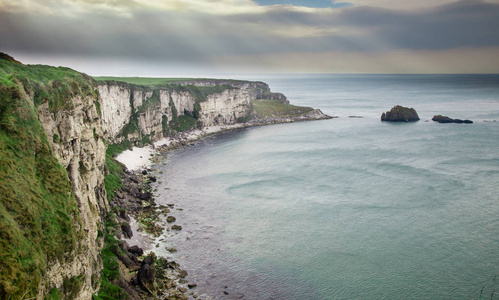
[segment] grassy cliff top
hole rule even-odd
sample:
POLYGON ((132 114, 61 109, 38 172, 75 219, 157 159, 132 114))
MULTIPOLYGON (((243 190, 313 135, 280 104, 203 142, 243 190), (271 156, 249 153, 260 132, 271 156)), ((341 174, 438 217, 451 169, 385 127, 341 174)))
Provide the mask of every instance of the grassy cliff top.
POLYGON ((90 76, 65 67, 56 67, 44 65, 25 65, 17 61, 8 55, 0 52, 0 85, 10 87, 21 85, 26 93, 33 101, 36 106, 47 102, 51 111, 54 112, 72 107, 72 103, 67 98, 77 94, 84 96, 91 95, 95 95, 95 89, 96 83, 90 76))
POLYGON ((229 83, 236 83, 249 82, 242 80, 224 79, 204 78, 167 78, 145 77, 123 77, 101 76, 95 76, 94 79, 98 82, 117 82, 130 84, 149 87, 155 87, 164 85, 179 84, 193 83, 200 82, 208 82, 213 83, 216 85, 223 85, 229 83))

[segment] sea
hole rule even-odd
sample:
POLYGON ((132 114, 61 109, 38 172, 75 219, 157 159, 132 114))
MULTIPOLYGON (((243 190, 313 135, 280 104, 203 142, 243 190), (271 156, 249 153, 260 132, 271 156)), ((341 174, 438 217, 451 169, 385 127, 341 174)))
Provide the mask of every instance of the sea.
POLYGON ((248 128, 217 134, 170 153, 165 161, 154 166, 158 171, 156 202, 161 205, 174 204, 170 214, 177 218, 175 224, 183 226, 181 231, 168 231, 155 244, 155 252, 179 263, 188 272, 187 281, 198 284, 191 291, 203 299, 488 299, 499 298, 499 125, 499 75, 352 75, 302 74, 282 75, 264 74, 242 78, 267 82, 273 91, 284 93, 292 104, 318 108, 335 119, 248 128), (396 105, 412 107, 418 112, 421 121, 406 123, 380 122, 380 115, 396 105), (437 114, 472 120, 474 124, 439 124, 430 119, 437 114))

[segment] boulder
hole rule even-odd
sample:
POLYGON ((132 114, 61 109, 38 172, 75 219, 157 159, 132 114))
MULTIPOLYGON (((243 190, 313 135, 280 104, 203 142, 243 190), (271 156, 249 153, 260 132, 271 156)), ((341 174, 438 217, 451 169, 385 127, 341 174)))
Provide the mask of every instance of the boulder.
POLYGON ((124 223, 120 225, 123 233, 125 237, 126 238, 130 239, 133 235, 133 233, 131 227, 129 223, 124 223))
POLYGON ((142 192, 144 193, 140 193, 139 197, 141 200, 145 200, 146 201, 151 199, 152 197, 152 193, 148 192, 142 192))
POLYGON ((437 115, 436 115, 431 119, 439 123, 456 123, 463 124, 461 123, 467 124, 471 124, 474 122, 470 120, 453 119, 447 116, 437 115))
POLYGON ((142 250, 139 246, 135 245, 130 247, 129 246, 128 251, 131 253, 135 254, 139 256, 142 256, 144 253, 143 248, 142 250))
POLYGON ((182 226, 178 225, 174 225, 170 227, 172 228, 170 229, 175 230, 182 230, 182 226))
POLYGON ((140 286, 151 293, 152 294, 154 294, 155 288, 155 270, 151 265, 143 262, 140 268, 137 273, 137 280, 140 286))
POLYGON ((381 120, 383 121, 400 122, 411 122, 420 120, 419 116, 414 108, 409 108, 398 105, 394 107, 391 110, 386 112, 381 115, 381 120))

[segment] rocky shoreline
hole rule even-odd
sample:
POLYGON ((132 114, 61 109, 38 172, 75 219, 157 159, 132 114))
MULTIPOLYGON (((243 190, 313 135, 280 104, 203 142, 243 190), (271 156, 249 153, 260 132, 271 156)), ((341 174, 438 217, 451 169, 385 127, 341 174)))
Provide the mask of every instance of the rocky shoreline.
MULTIPOLYGON (((146 147, 129 149, 117 156, 116 160, 123 164, 124 172, 122 177, 123 187, 116 192, 116 197, 110 203, 111 207, 115 212, 116 230, 114 234, 119 239, 118 246, 115 250, 119 261, 122 278, 118 284, 131 296, 127 299, 200 299, 205 297, 196 293, 197 284, 188 280, 186 271, 181 268, 178 263, 156 256, 152 242, 165 231, 171 231, 182 230, 181 225, 173 224, 177 219, 170 213, 176 204, 170 203, 165 206, 155 204, 152 184, 157 181, 154 171, 150 167, 152 163, 158 163, 166 159, 165 154, 173 150, 191 144, 201 138, 215 133, 243 128, 273 124, 312 120, 331 119, 318 110, 314 110, 308 116, 269 118, 241 124, 221 126, 213 126, 202 129, 193 130, 179 134, 177 136, 164 139, 146 147), (135 235, 143 235, 141 241, 131 246, 128 242, 135 235)), ((170 252, 176 252, 176 249, 165 249, 170 252)))
POLYGON ((149 245, 129 245, 128 240, 134 236, 133 231, 140 232, 152 237, 157 237, 165 230, 179 230, 180 226, 176 225, 166 228, 157 220, 161 220, 161 216, 167 216, 168 221, 175 218, 169 214, 174 204, 166 206, 156 206, 150 184, 156 181, 156 177, 150 174, 151 169, 140 172, 124 171, 123 178, 124 187, 116 192, 116 196, 110 204, 115 214, 111 221, 115 222, 111 228, 115 228, 114 232, 110 232, 118 239, 117 245, 110 250, 118 257, 121 277, 116 284, 124 289, 129 295, 128 299, 166 299, 173 300, 196 299, 200 297, 192 290, 198 285, 187 280, 187 272, 180 268, 179 264, 174 261, 158 256, 152 251, 144 250, 149 245), (137 227, 133 229, 130 223, 133 217, 137 222, 137 227))

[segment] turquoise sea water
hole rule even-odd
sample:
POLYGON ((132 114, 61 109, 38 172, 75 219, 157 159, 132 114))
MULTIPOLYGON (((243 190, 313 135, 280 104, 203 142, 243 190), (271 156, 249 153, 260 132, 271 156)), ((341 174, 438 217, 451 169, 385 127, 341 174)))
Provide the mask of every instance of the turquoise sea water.
POLYGON ((256 78, 268 83, 273 91, 283 92, 293 104, 312 106, 339 118, 330 120, 277 125, 246 129, 216 135, 170 154, 167 163, 158 165, 163 172, 158 181, 157 204, 176 203, 172 213, 184 229, 168 238, 155 251, 179 262, 189 273, 189 280, 197 283, 196 292, 217 299, 477 299, 490 299, 492 292, 499 289, 499 246, 499 121, 499 75, 289 75, 256 78), (380 122, 380 114, 398 104, 415 108, 421 118, 420 122, 397 124, 380 122), (440 124, 430 121, 434 114, 473 120, 474 124, 440 124), (171 254, 165 251, 164 246, 177 248, 179 252, 171 254))

